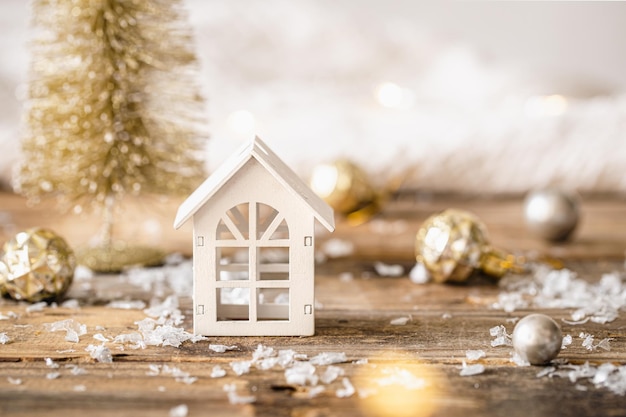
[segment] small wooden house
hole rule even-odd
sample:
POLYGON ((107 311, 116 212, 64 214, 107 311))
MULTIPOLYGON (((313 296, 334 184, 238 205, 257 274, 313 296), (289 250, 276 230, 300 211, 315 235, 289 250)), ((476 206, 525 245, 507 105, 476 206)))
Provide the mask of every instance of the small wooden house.
POLYGON ((314 301, 314 228, 316 219, 329 231, 334 231, 334 211, 320 198, 282 161, 258 137, 239 150, 222 165, 182 203, 178 210, 174 225, 177 229, 189 220, 193 219, 194 333, 204 335, 268 335, 313 335, 315 310, 314 301))

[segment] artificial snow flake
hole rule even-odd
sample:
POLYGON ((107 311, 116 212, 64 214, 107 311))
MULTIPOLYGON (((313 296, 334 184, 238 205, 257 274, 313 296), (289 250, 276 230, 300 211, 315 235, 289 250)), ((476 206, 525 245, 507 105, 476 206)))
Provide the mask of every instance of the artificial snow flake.
POLYGON ((51 372, 47 374, 46 373, 46 378, 50 380, 51 380, 59 378, 61 374, 58 372, 51 372))
POLYGON ((70 373, 73 375, 86 375, 87 373, 87 371, 85 369, 73 364, 67 364, 66 363, 65 368, 70 369, 70 373))
POLYGON ((351 255, 354 251, 354 244, 350 241, 334 238, 326 241, 321 247, 321 251, 325 254, 330 258, 334 258, 345 257, 351 255))
POLYGON ((387 368, 384 368, 381 372, 384 376, 375 380, 378 386, 384 387, 397 385, 410 390, 423 389, 427 384, 426 380, 417 376, 410 371, 406 369, 398 367, 391 367, 387 368))
POLYGON ((15 385, 20 385, 22 384, 22 380, 19 378, 17 378, 7 377, 7 380, 10 384, 15 385))
POLYGON ((316 386, 310 387, 307 393, 307 397, 310 399, 314 398, 321 394, 321 393, 325 391, 325 389, 323 386, 320 385, 316 386))
POLYGON ((61 307, 71 309, 79 309, 80 307, 79 301, 76 299, 67 299, 69 300, 65 300, 61 305, 61 307))
POLYGON ((405 325, 411 320, 411 317, 400 317, 391 320, 390 323, 392 325, 400 326, 405 325))
POLYGON ((561 349, 565 349, 567 346, 571 345, 572 341, 572 337, 570 334, 566 334, 568 335, 563 336, 561 349))
POLYGON ((225 376, 226 374, 226 370, 224 370, 221 366, 217 365, 215 365, 212 369, 210 376, 212 378, 220 378, 225 376))
POLYGON ((163 365, 149 364, 149 371, 145 374, 150 376, 167 375, 173 376, 177 382, 181 382, 187 384, 192 384, 197 381, 197 377, 192 377, 189 373, 184 371, 177 367, 167 365, 163 365))
POLYGON ((512 362, 518 366, 523 367, 530 366, 530 362, 520 356, 520 354, 514 351, 512 352, 511 353, 511 362, 512 362))
POLYGON ((339 388, 336 392, 336 396, 339 398, 347 398, 352 396, 356 392, 354 386, 353 386, 348 378, 344 377, 342 381, 343 388, 339 388))
POLYGON ((311 364, 316 365, 327 365, 345 362, 347 362, 347 358, 345 352, 323 352, 315 356, 310 359, 311 364))
POLYGON ((206 340, 205 337, 192 334, 179 327, 174 326, 170 320, 161 318, 158 321, 151 318, 147 318, 140 321, 136 322, 144 339, 144 343, 149 346, 168 346, 179 347, 183 342, 188 341, 196 342, 202 340, 206 340))
POLYGON ((605 338, 596 344, 594 344, 594 336, 587 333, 582 332, 579 334, 579 338, 584 339, 581 345, 588 350, 593 351, 599 348, 610 352, 610 341, 613 338, 605 338))
POLYGON ((325 384, 330 384, 340 376, 344 376, 345 372, 342 368, 331 365, 329 365, 321 375, 320 377, 320 381, 325 384))
POLYGON ((29 313, 43 311, 43 309, 47 307, 48 305, 45 301, 41 301, 30 305, 26 308, 26 312, 29 313))
POLYGON ((511 336, 507 333, 506 328, 502 325, 498 325, 500 326, 495 326, 489 329, 490 335, 496 338, 490 342, 492 347, 503 346, 512 346, 512 341, 511 336))
POLYGON ((417 262, 415 266, 413 267, 409 273, 409 277, 410 281, 416 284, 424 284, 430 281, 430 276, 425 266, 422 262, 417 262))
POLYGON ((250 372, 250 367, 252 363, 252 361, 236 361, 230 363, 230 368, 234 371, 236 375, 240 376, 242 375, 250 372))
POLYGON ((319 378, 315 373, 317 369, 309 362, 295 362, 291 367, 286 369, 284 374, 287 384, 304 386, 307 385, 317 385, 319 378))
POLYGON ((239 348, 235 345, 229 346, 217 344, 209 344, 209 349, 215 352, 220 353, 225 353, 226 351, 233 350, 238 350, 239 348))
POLYGON ((146 345, 141 334, 136 332, 121 334, 116 336, 113 341, 113 343, 129 344, 131 348, 136 349, 142 348, 143 350, 146 346, 146 345))
POLYGON ((379 276, 387 277, 396 277, 400 276, 404 274, 404 267, 401 265, 389 265, 382 262, 376 262, 374 265, 374 269, 379 276))
POLYGON ((108 303, 105 307, 116 309, 128 309, 126 310, 136 309, 140 310, 146 308, 146 302, 139 300, 115 300, 108 303))
POLYGON ((169 413, 169 417, 187 417, 188 413, 188 406, 184 404, 181 404, 170 409, 169 413))
POLYGON ((85 350, 89 353, 91 357, 99 362, 104 363, 112 363, 113 361, 112 355, 109 348, 104 345, 104 343, 100 345, 95 345, 89 344, 85 350))
POLYGON ((161 366, 159 365, 153 364, 149 364, 149 371, 145 373, 147 374, 145 375, 152 376, 157 376, 160 374, 161 366))
POLYGON ((94 335, 93 338, 101 342, 107 342, 111 341, 100 333, 98 333, 94 335))
POLYGON ((465 361, 463 361, 462 364, 462 368, 460 372, 460 376, 471 376, 481 374, 485 372, 485 367, 481 364, 477 364, 467 365, 465 361))
POLYGON ((78 384, 80 385, 75 385, 73 388, 74 391, 79 392, 85 392, 86 390, 86 386, 82 384, 78 384))
POLYGON ((557 369, 553 366, 548 366, 550 367, 545 367, 545 368, 536 374, 537 379, 538 378, 541 378, 554 372, 557 369))
POLYGON ((227 392, 229 403, 234 405, 239 404, 248 404, 256 402, 256 397, 252 396, 241 396, 237 394, 236 390, 236 386, 233 384, 226 384, 223 388, 225 392, 227 392))
POLYGON ((481 358, 486 356, 486 353, 482 350, 467 350, 466 353, 466 358, 470 361, 475 361, 481 358))
POLYGON ((45 323, 44 325, 47 330, 51 332, 62 331, 66 332, 65 340, 71 342, 75 343, 79 342, 79 337, 87 333, 86 326, 77 322, 72 319, 68 319, 50 323, 45 323))
POLYGON ((7 334, 6 332, 0 332, 0 344, 7 344, 11 340, 7 334))
POLYGON ((49 368, 55 369, 59 368, 59 364, 55 362, 54 362, 52 358, 47 357, 45 360, 46 366, 49 368))
POLYGON ((343 272, 338 275, 340 281, 343 282, 350 282, 354 280, 354 274, 351 272, 343 272))
POLYGON ((270 357, 274 355, 274 349, 270 347, 267 347, 261 344, 259 344, 256 349, 253 353, 253 361, 257 361, 257 360, 270 357))

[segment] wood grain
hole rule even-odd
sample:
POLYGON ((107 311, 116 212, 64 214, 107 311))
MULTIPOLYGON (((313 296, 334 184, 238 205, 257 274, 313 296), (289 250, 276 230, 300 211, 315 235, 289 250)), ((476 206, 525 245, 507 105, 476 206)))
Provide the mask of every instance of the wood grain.
MULTIPOLYGON (((196 343, 185 342, 180 348, 151 346, 144 349, 119 349, 109 341, 114 363, 97 363, 85 349, 89 344, 101 344, 92 337, 98 332, 111 339, 117 335, 137 330, 136 322, 147 316, 142 310, 122 310, 105 307, 108 301, 121 298, 148 301, 168 295, 135 285, 126 275, 101 275, 74 283, 68 297, 80 300, 80 309, 56 307, 28 313, 26 304, 0 300, 0 314, 15 313, 18 317, 0 321, 0 333, 5 331, 12 341, 0 347, 0 416, 168 416, 171 408, 184 403, 189 407, 189 416, 400 416, 408 409, 415 416, 565 416, 626 415, 625 398, 582 381, 579 386, 564 378, 536 378, 542 367, 519 367, 510 362, 511 347, 490 347, 489 327, 503 324, 511 332, 514 325, 510 320, 532 312, 524 309, 509 314, 491 307, 501 290, 491 281, 478 275, 467 285, 415 285, 406 278, 412 262, 412 238, 415 229, 426 215, 449 206, 468 208, 486 220, 494 243, 509 248, 560 256, 582 278, 596 282, 604 272, 624 271, 623 257, 626 244, 626 204, 618 198, 600 198, 584 203, 585 218, 575 241, 555 248, 528 237, 520 221, 521 201, 514 199, 477 200, 448 197, 442 200, 414 201, 407 199, 396 201, 373 223, 352 227, 342 223, 333 237, 352 241, 357 249, 352 256, 329 260, 316 267, 316 336, 310 337, 216 337, 196 343), (322 352, 346 352, 347 361, 338 365, 356 388, 364 391, 387 369, 403 369, 428 381, 428 390, 398 392, 401 397, 384 399, 382 407, 373 399, 379 396, 338 398, 335 392, 343 387, 340 377, 314 398, 309 398, 310 387, 287 385, 283 369, 260 370, 253 367, 250 373, 237 377, 230 367, 232 361, 249 360, 259 343, 277 349, 291 349, 311 357, 322 352), (62 332, 48 333, 44 324, 71 318, 87 325, 87 332, 78 343, 66 342, 62 332), (459 374, 467 349, 483 349, 487 356, 479 361, 487 368, 483 374, 463 378, 459 374), (151 364, 175 367, 197 379, 192 385, 179 382, 170 374, 149 375, 151 364), (373 270, 375 261, 399 262, 406 270, 401 277, 377 277, 373 270), (238 394, 256 396, 255 404, 231 405, 223 386, 234 383, 238 394), (208 349, 209 344, 236 345, 239 349, 218 354, 208 349), (225 378, 209 377, 215 364, 227 370, 225 378), (389 322, 400 317, 411 317, 405 326, 394 326, 389 322), (60 365, 58 369, 48 368, 44 358, 51 358, 60 365), (87 373, 75 376, 71 371, 77 365, 87 373), (57 379, 46 379, 51 371, 61 374, 57 379), (8 378, 22 380, 20 385, 11 384, 8 378), (391 233, 380 233, 381 225, 391 233)), ((571 334, 575 341, 558 356, 574 364, 611 362, 626 365, 626 318, 621 317, 609 324, 586 323, 574 326, 560 320, 570 318, 571 309, 540 310, 561 322, 564 334, 571 334), (611 350, 586 351, 577 335, 584 331, 599 339, 611 337, 611 350)), ((3 240, 14 231, 35 225, 54 226, 72 242, 85 242, 96 227, 94 217, 85 217, 79 222, 73 217, 60 216, 45 206, 29 208, 20 197, 0 195, 3 240)), ((173 232, 165 228, 170 212, 163 205, 158 223, 162 225, 160 242, 170 250, 185 252, 191 232, 173 232)), ((191 330, 191 298, 181 297, 181 311, 187 316, 182 326, 191 330)), ((317 372, 322 373, 327 366, 319 366, 317 372)))

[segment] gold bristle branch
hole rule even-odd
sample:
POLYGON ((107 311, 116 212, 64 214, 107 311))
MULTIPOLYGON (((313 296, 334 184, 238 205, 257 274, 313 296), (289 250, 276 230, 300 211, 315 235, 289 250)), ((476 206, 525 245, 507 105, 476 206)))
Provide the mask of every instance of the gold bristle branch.
MULTIPOLYGON (((186 16, 180 0, 34 0, 33 5, 34 38, 31 45, 32 57, 30 79, 24 114, 23 162, 15 179, 16 190, 33 200, 56 195, 79 211, 83 208, 99 208, 107 218, 113 211, 112 206, 125 195, 154 194, 187 194, 204 179, 203 149, 206 137, 204 125, 204 103, 196 83, 198 64, 194 53, 191 30, 185 25, 186 16)), ((112 219, 105 218, 103 234, 111 244, 112 219)))

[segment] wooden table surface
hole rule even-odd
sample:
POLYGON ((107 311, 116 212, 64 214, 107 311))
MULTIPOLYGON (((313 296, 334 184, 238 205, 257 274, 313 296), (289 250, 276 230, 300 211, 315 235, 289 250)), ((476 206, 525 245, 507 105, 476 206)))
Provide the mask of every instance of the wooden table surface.
MULTIPOLYGON (((525 232, 519 198, 493 199, 415 194, 403 194, 371 222, 355 227, 339 221, 336 233, 318 237, 319 251, 330 238, 353 243, 351 254, 319 263, 316 272, 316 335, 312 337, 214 337, 196 343, 184 342, 180 347, 160 346, 122 350, 112 341, 117 335, 137 331, 137 322, 148 317, 142 309, 114 309, 105 305, 114 300, 162 300, 169 294, 178 292, 181 312, 186 316, 181 327, 191 330, 191 295, 163 279, 163 269, 152 269, 139 277, 131 273, 77 277, 66 298, 78 300, 79 307, 50 307, 28 312, 29 304, 0 300, 0 333, 6 333, 11 341, 0 345, 0 416, 177 416, 175 407, 186 404, 189 416, 445 416, 506 416, 626 415, 626 397, 596 386, 586 378, 573 382, 566 377, 536 377, 546 367, 518 366, 511 361, 511 346, 492 347, 489 329, 502 324, 511 334, 516 319, 534 311, 548 314, 560 322, 564 334, 571 334, 574 342, 559 354, 560 370, 572 365, 626 364, 626 321, 623 310, 616 320, 606 324, 592 323, 570 324, 572 309, 519 309, 509 313, 493 307, 503 288, 481 276, 464 285, 413 284, 406 276, 413 265, 413 241, 418 225, 431 213, 451 206, 471 210, 486 222, 494 245, 524 254, 544 255, 560 259, 581 278, 596 283, 605 272, 619 271, 623 280, 626 243, 626 201, 618 196, 595 196, 583 198, 581 225, 572 242, 560 245, 545 244, 525 232), (331 383, 318 382, 317 387, 286 383, 285 370, 278 365, 264 370, 253 364, 249 373, 237 376, 230 364, 252 359, 258 344, 278 350, 290 349, 309 358, 325 352, 345 353, 345 358, 333 365, 344 373, 331 383), (86 325, 86 332, 76 344, 65 340, 63 332, 49 332, 45 325, 67 319, 86 325), (85 348, 103 343, 93 337, 98 333, 107 338, 114 362, 104 364, 93 359, 85 348), (610 337, 610 350, 588 350, 582 345, 581 333, 593 335, 596 342, 610 337), (401 265, 404 272, 398 277, 377 276, 375 262, 401 265), (463 361, 485 365, 485 372, 472 376, 460 376, 463 361), (232 404, 225 389, 234 389, 238 398, 254 397, 254 403, 232 404), (483 350, 486 356, 474 362, 466 359, 467 350, 483 350), (209 349, 210 343, 237 347, 219 354, 209 349), (226 370, 226 376, 212 379, 211 374, 217 364, 226 370), (345 399, 344 379, 356 389, 345 399), (405 325, 391 325, 392 319, 409 318, 405 325)), ((75 246, 85 244, 97 229, 96 215, 60 215, 49 202, 30 208, 21 197, 0 193, 0 240, 5 241, 16 231, 35 226, 51 227, 75 246)), ((138 202, 125 209, 124 222, 117 228, 119 235, 155 242, 167 250, 189 255, 191 230, 171 231, 171 225, 178 201, 138 202)), ((314 374, 321 378, 330 366, 317 364, 314 374)), ((182 275, 185 263, 171 269, 182 275)))

